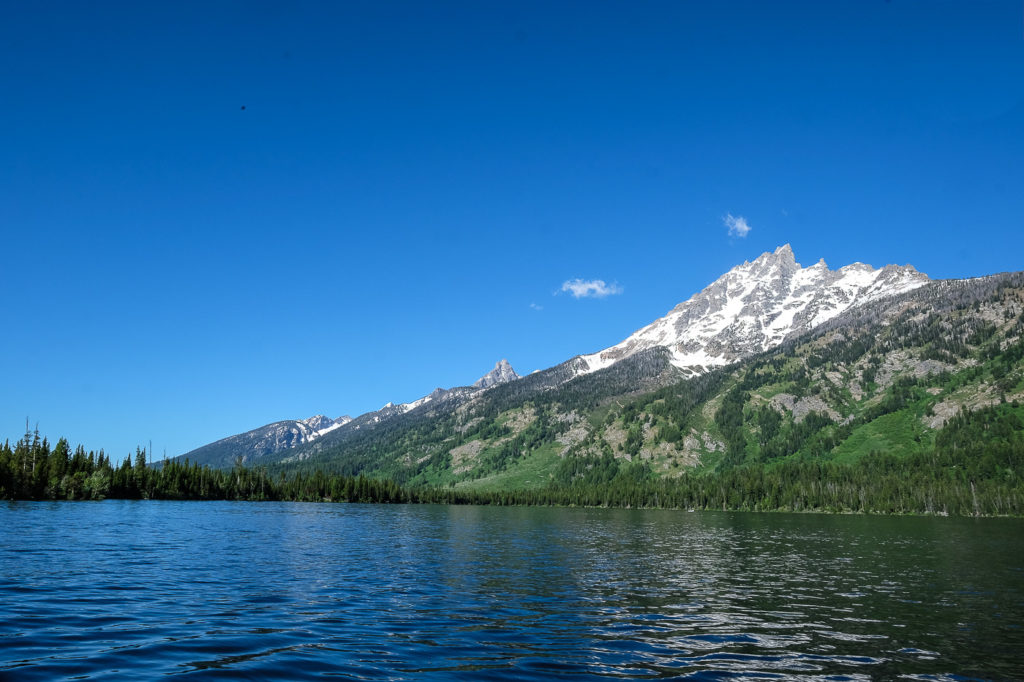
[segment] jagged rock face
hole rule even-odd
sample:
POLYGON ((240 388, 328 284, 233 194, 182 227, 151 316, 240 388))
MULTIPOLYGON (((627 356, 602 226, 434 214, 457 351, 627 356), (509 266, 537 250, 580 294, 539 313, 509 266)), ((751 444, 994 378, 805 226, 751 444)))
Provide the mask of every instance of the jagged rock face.
POLYGON ((278 422, 245 435, 251 434, 253 442, 250 447, 254 452, 261 453, 275 452, 281 449, 295 447, 314 439, 319 435, 319 431, 329 427, 334 422, 320 414, 307 420, 287 421, 278 422))
POLYGON ((670 349, 672 364, 691 374, 697 374, 778 345, 790 335, 803 333, 857 305, 914 289, 928 282, 928 277, 909 266, 887 266, 878 270, 858 262, 833 271, 822 260, 809 268, 801 268, 788 244, 734 268, 689 300, 678 305, 664 317, 638 331, 621 343, 598 353, 582 356, 579 373, 590 373, 646 349, 659 346, 670 349))
POLYGON ((520 378, 506 359, 501 359, 490 372, 482 377, 473 384, 473 388, 489 388, 493 386, 509 382, 520 378))
POLYGON ((324 429, 333 424, 335 421, 323 415, 316 415, 305 420, 301 420, 301 423, 309 427, 314 431, 324 429))
POLYGON ((341 417, 337 421, 319 414, 304 420, 288 420, 274 423, 241 435, 241 438, 251 441, 249 448, 255 453, 264 454, 276 452, 283 449, 292 448, 312 441, 352 420, 347 417, 341 417))

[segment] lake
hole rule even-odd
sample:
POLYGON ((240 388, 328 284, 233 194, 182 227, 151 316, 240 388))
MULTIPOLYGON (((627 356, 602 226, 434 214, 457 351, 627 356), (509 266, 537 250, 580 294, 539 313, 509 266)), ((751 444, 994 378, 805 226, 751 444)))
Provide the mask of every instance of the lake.
POLYGON ((662 678, 699 679, 1024 679, 1024 520, 845 516, 587 509, 201 502, 0 503, 0 679, 135 679, 177 675, 202 679, 308 679, 326 677, 387 679, 662 678))

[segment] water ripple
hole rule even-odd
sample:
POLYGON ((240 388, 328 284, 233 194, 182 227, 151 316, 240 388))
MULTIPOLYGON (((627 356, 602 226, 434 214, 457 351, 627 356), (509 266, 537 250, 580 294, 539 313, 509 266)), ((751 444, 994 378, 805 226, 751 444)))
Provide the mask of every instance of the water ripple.
POLYGON ((910 519, 605 510, 412 506, 108 502, 96 504, 18 503, 0 507, 0 592, 0 679, 133 679, 160 676, 223 679, 448 679, 454 675, 497 680, 561 677, 711 680, 1021 679, 1024 674, 1015 652, 1024 650, 1024 579, 1021 522, 1004 520, 910 519))

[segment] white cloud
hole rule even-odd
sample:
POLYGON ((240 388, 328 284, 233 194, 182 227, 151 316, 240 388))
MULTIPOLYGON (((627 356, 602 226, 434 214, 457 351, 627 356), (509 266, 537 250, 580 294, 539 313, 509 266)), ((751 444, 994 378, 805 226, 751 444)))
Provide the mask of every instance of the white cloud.
POLYGON ((602 280, 583 280, 578 278, 573 280, 569 280, 563 283, 560 291, 569 293, 575 298, 602 298, 611 295, 622 293, 623 289, 615 283, 607 284, 602 280))
POLYGON ((748 235, 752 228, 743 216, 734 216, 730 213, 722 220, 727 227, 729 236, 734 237, 744 238, 748 235))
POLYGON ((539 305, 535 303, 531 302, 529 305, 530 308, 534 310, 543 310, 543 306, 539 305))

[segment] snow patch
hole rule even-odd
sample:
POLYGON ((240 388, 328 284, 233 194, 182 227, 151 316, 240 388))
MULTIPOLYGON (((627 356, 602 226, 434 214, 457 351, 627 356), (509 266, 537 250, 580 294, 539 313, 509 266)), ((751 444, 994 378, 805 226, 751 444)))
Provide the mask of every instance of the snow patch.
POLYGON ((807 331, 858 305, 914 289, 928 282, 928 278, 911 267, 888 266, 877 270, 869 265, 854 263, 832 272, 823 260, 807 268, 801 268, 787 245, 738 266, 652 324, 635 332, 619 344, 595 353, 582 356, 576 374, 586 374, 603 369, 626 357, 653 347, 669 348, 672 365, 697 373, 732 362, 753 353, 773 348, 793 333, 807 331))

